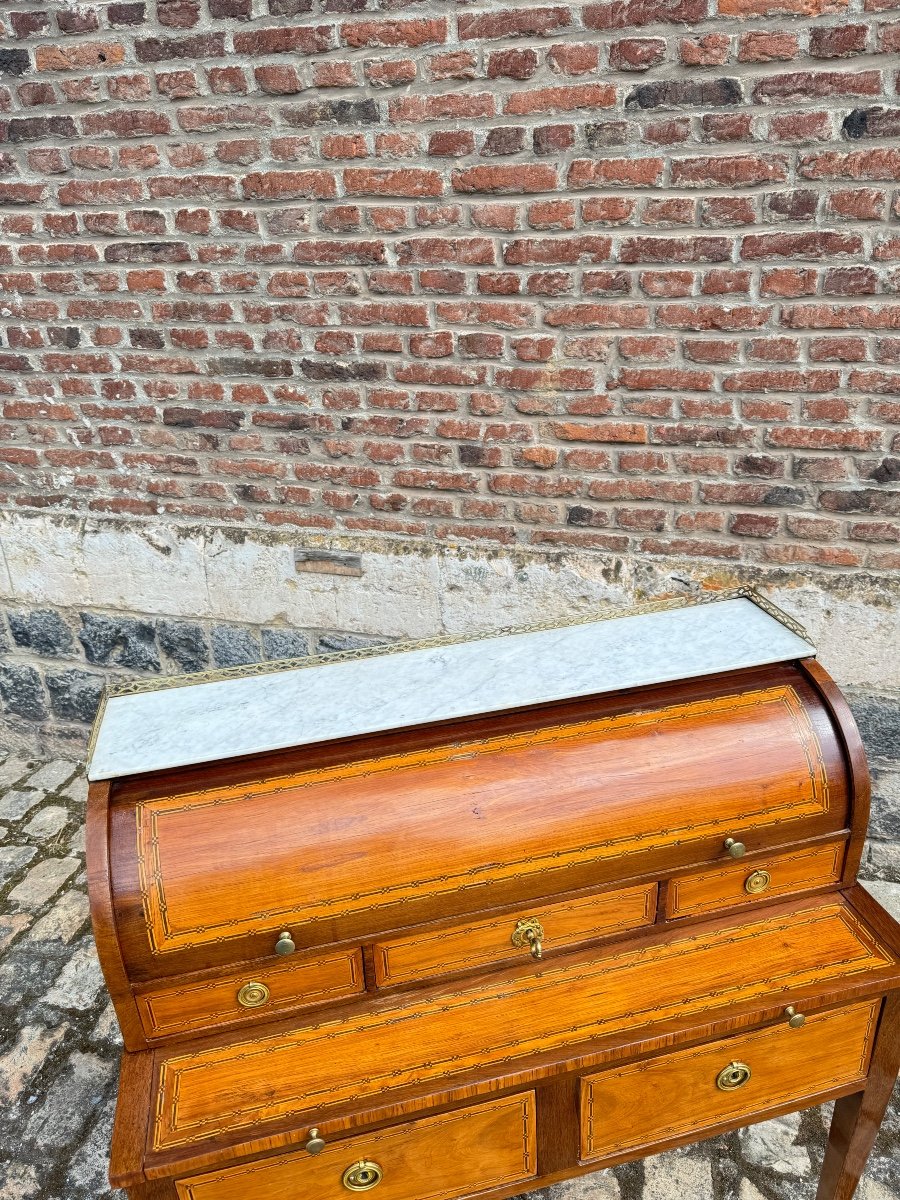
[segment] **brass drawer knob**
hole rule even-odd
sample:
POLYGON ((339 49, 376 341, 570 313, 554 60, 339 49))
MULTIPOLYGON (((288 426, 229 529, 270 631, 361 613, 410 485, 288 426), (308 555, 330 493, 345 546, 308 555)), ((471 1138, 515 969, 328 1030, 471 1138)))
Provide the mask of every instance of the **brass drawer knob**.
POLYGON ((764 870, 757 870, 750 874, 747 878, 744 885, 746 892, 751 895, 758 895, 763 893, 769 888, 771 881, 771 877, 770 873, 764 870))
POLYGON ((752 1077, 751 1067, 738 1061, 733 1061, 719 1073, 716 1081, 718 1089, 728 1092, 734 1091, 744 1086, 752 1077))
POLYGON ((730 856, 735 859, 739 859, 743 857, 746 851, 744 843, 737 841, 734 838, 730 837, 724 841, 724 847, 730 856))
POLYGON ((286 955, 294 952, 296 947, 289 931, 282 931, 275 945, 275 953, 279 955, 286 955))
POLYGON ((317 1127, 310 1128, 308 1141, 305 1145, 305 1150, 311 1155, 317 1155, 323 1151, 326 1145, 325 1140, 320 1135, 317 1127))
POLYGON ((789 1027, 793 1029, 798 1029, 803 1027, 806 1023, 806 1019, 805 1015, 797 1011, 793 1006, 789 1006, 785 1011, 788 1021, 789 1027))
POLYGON ((352 1192, 364 1192, 372 1189, 380 1183, 383 1177, 383 1170, 376 1162, 366 1160, 362 1160, 345 1169, 342 1179, 343 1186, 352 1192))
POLYGON ((529 946, 532 957, 537 960, 542 959, 543 948, 544 930, 538 918, 519 919, 513 932, 511 940, 513 945, 518 948, 529 946))
POLYGON ((254 980, 243 985, 237 993, 238 1004, 246 1008, 257 1008, 265 1004, 270 999, 270 989, 265 985, 254 980))

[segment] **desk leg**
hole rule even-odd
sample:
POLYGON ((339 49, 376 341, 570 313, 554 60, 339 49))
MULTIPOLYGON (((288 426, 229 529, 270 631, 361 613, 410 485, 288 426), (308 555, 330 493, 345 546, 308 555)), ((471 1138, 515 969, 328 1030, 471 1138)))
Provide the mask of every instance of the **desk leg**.
POLYGON ((864 1090, 841 1099, 836 1102, 825 1158, 816 1200, 852 1200, 881 1125, 900 1067, 900 993, 894 992, 886 999, 873 1050, 869 1074, 864 1090))

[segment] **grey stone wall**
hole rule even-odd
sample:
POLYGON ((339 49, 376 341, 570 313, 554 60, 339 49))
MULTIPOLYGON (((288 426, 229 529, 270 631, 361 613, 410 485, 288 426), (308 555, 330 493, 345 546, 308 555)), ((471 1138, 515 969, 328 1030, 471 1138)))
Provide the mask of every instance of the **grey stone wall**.
POLYGON ((4 744, 38 753, 66 751, 77 758, 84 750, 105 685, 135 678, 152 678, 345 650, 385 640, 335 630, 228 624, 212 620, 196 620, 44 607, 0 606, 0 703, 4 744))

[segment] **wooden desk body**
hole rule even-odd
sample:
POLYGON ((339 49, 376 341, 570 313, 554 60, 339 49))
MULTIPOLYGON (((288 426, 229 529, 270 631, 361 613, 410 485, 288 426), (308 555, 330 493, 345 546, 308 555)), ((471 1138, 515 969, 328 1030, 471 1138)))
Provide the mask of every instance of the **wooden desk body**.
POLYGON ((864 1165, 900 1063, 900 929, 856 882, 868 814, 868 775, 858 734, 842 696, 820 665, 808 658, 226 760, 91 782, 88 822, 89 882, 99 952, 125 1041, 110 1177, 135 1200, 345 1200, 354 1191, 375 1191, 377 1200, 450 1200, 472 1195, 508 1196, 826 1100, 839 1100, 818 1200, 849 1200, 864 1165))

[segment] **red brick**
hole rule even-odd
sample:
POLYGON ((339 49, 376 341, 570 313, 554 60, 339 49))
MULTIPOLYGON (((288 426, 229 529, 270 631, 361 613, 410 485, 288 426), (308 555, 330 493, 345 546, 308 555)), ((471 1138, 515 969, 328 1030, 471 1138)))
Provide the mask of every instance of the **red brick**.
POLYGON ((455 170, 451 175, 452 186, 455 191, 461 193, 522 193, 552 191, 558 186, 556 168, 550 165, 528 164, 513 165, 487 165, 455 170))
POLYGON ((524 115, 541 112, 565 112, 583 109, 609 108, 616 104, 616 89, 612 85, 600 83, 539 88, 511 94, 505 101, 503 111, 510 115, 524 115))
POLYGON ((366 20, 345 23, 341 26, 340 35, 343 43, 354 49, 366 47, 418 47, 446 42, 447 38, 447 18, 420 19, 366 20))
POLYGON ((661 38, 631 38, 615 42, 610 46, 609 55, 610 66, 616 70, 633 71, 643 71, 660 64, 665 60, 667 48, 665 40, 661 38))
POLYGON ((245 197, 256 199, 292 199, 296 198, 317 199, 328 199, 336 196, 336 187, 334 177, 331 173, 320 170, 305 170, 307 171, 273 172, 258 173, 245 176, 241 182, 242 192, 245 197))
POLYGON ((574 76, 585 74, 595 71, 599 64, 600 55, 598 46, 588 43, 562 43, 551 47, 547 53, 547 62, 551 69, 557 73, 574 76))
POLYGON ((488 78, 509 78, 519 80, 526 80, 534 74, 538 66, 538 56, 536 51, 532 49, 510 49, 490 53, 487 60, 487 72, 488 78))
POLYGON ((347 195, 401 196, 406 197, 439 196, 443 190, 443 181, 439 172, 412 168, 395 169, 383 168, 346 168, 343 173, 345 191, 347 195))
POLYGON ((564 29, 572 23, 572 16, 569 7, 524 7, 480 15, 460 15, 458 19, 458 35, 462 40, 501 38, 524 36, 543 36, 564 29))
POLYGON ((727 61, 730 48, 731 40, 727 34, 708 33, 694 38, 683 38, 679 44, 679 52, 682 63, 687 66, 697 66, 702 67, 723 65, 727 61))

